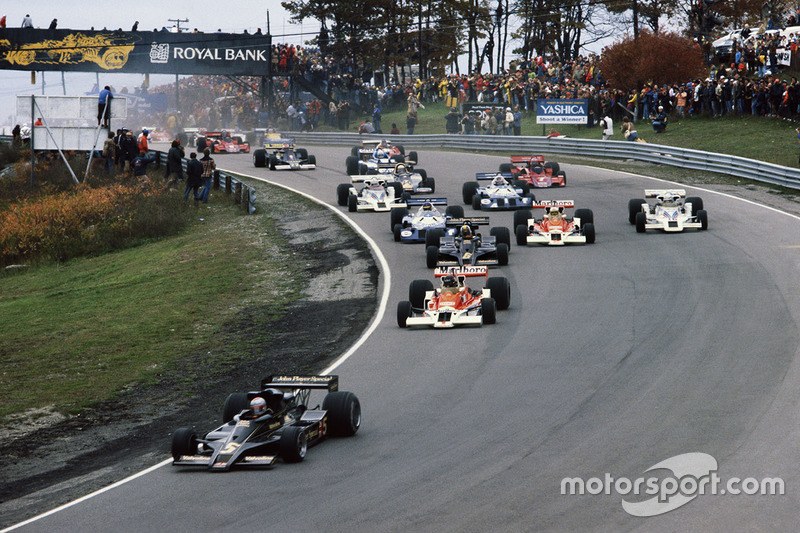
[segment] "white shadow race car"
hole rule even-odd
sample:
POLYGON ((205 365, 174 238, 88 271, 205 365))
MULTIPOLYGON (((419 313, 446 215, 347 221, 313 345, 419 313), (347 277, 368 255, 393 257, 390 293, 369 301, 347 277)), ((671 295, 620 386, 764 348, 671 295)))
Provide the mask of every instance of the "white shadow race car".
POLYGON ((479 326, 496 323, 496 311, 507 309, 510 304, 510 285, 506 277, 488 277, 488 268, 484 266, 467 266, 454 268, 437 268, 434 274, 440 286, 435 289, 430 280, 414 280, 409 287, 409 300, 398 302, 397 319, 399 327, 422 326, 437 328, 450 328, 463 325, 479 326), (480 278, 484 278, 485 286, 481 289, 470 289, 466 282, 467 278, 480 278))
POLYGON ((546 162, 543 155, 519 155, 515 156, 511 156, 511 162, 501 164, 499 168, 501 173, 510 173, 514 179, 526 182, 532 187, 536 188, 549 187, 562 187, 566 186, 566 175, 557 162, 546 162))
POLYGON ((338 391, 338 375, 314 376, 282 376, 265 377, 258 391, 229 394, 223 409, 223 424, 199 437, 193 428, 180 428, 173 433, 171 449, 174 466, 200 467, 214 471, 229 471, 233 466, 250 467, 271 467, 279 458, 288 463, 303 461, 309 447, 319 443, 330 436, 352 436, 358 431, 361 421, 361 410, 359 400, 352 392, 338 391), (321 406, 308 407, 312 389, 327 390, 321 406))
POLYGON ((410 198, 406 200, 407 208, 396 208, 391 210, 390 226, 396 242, 409 243, 439 244, 439 238, 445 235, 448 221, 461 221, 464 216, 464 210, 462 206, 447 206, 443 214, 436 206, 444 206, 448 203, 446 198, 410 198), (417 207, 416 212, 410 212, 409 208, 417 207))
POLYGON ((433 244, 434 236, 429 233, 426 237, 426 254, 426 264, 428 268, 445 267, 484 266, 507 265, 511 243, 509 230, 505 227, 493 227, 490 231, 490 236, 485 237, 477 231, 480 225, 489 225, 489 217, 466 217, 468 218, 454 219, 446 222, 446 230, 443 236, 436 235, 439 243, 433 244))
POLYGON ((477 173, 475 182, 464 183, 462 187, 462 196, 465 204, 471 204, 475 210, 509 210, 530 208, 535 200, 535 196, 530 191, 530 185, 522 181, 513 179, 511 174, 495 173, 477 173), (481 186, 480 181, 489 181, 487 185, 481 186))
POLYGON ((545 214, 540 218, 535 218, 531 210, 518 211, 514 213, 514 225, 517 244, 521 246, 539 244, 554 246, 562 246, 568 244, 590 244, 595 242, 595 231, 593 213, 590 209, 576 209, 572 218, 566 216, 565 209, 574 208, 574 201, 564 201, 544 201, 534 204, 533 208, 541 208, 545 210, 545 214))
POLYGON ((642 233, 649 229, 660 229, 666 232, 680 232, 688 228, 703 230, 708 230, 708 220, 707 213, 703 208, 703 200, 698 197, 687 197, 684 189, 650 189, 645 191, 645 200, 637 199, 631 199, 628 203, 628 214, 629 222, 635 225, 637 232, 642 233))
POLYGON ((360 147, 352 147, 351 155, 346 158, 346 174, 351 175, 358 175, 392 173, 397 163, 405 163, 410 170, 418 163, 418 156, 415 151, 409 152, 408 157, 405 156, 405 148, 401 145, 395 145, 385 138, 381 140, 363 140, 360 147))
POLYGON ((379 176, 358 176, 351 179, 354 184, 363 182, 364 186, 360 190, 349 184, 341 184, 337 186, 337 201, 339 205, 348 207, 349 212, 365 211, 387 212, 394 208, 407 208, 406 202, 411 195, 403 192, 402 187, 399 183, 388 183, 379 176))

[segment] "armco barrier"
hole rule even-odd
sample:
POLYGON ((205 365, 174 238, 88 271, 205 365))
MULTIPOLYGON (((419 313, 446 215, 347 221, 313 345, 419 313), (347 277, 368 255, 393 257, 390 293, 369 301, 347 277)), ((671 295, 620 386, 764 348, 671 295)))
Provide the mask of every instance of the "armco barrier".
POLYGON ((550 153, 619 159, 629 159, 678 167, 683 169, 714 172, 792 188, 800 190, 800 169, 793 168, 740 157, 647 143, 586 139, 515 136, 459 135, 365 135, 338 132, 314 133, 292 132, 286 135, 293 137, 300 144, 356 146, 363 139, 389 138, 397 144, 402 144, 414 149, 420 148, 529 153, 550 153))

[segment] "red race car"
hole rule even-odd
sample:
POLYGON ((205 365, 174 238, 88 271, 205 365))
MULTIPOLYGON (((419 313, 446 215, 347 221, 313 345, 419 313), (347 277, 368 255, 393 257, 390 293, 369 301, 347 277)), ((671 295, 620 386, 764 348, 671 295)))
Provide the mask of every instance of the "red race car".
POLYGON ((500 165, 499 169, 501 173, 512 173, 513 179, 527 182, 533 187, 564 187, 566 184, 566 177, 565 172, 560 170, 558 162, 545 162, 544 155, 521 155, 519 156, 511 156, 511 163, 505 163, 500 165))
POLYGON ((233 135, 224 131, 219 132, 208 132, 198 137, 196 145, 198 150, 201 151, 207 147, 214 153, 250 153, 250 146, 241 135, 233 135))

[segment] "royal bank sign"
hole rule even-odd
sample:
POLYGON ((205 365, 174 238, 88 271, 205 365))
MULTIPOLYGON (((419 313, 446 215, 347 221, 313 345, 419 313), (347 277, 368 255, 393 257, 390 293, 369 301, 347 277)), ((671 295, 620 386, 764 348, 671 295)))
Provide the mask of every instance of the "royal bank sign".
POLYGON ((229 75, 270 75, 271 36, 258 34, 138 32, 109 31, 51 30, 8 28, 0 30, 0 69, 39 71, 69 71, 229 75))

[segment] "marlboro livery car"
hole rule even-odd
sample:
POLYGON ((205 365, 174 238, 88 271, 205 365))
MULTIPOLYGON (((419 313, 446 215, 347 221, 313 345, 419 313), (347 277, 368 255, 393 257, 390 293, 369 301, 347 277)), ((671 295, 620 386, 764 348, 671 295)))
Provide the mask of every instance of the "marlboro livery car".
POLYGON ((564 187, 566 184, 566 174, 560 170, 558 162, 545 162, 544 155, 521 155, 517 156, 511 156, 511 163, 505 163, 500 165, 499 169, 501 173, 510 173, 514 179, 523 181, 534 187, 564 187))
POLYGON ((271 154, 267 155, 267 149, 258 149, 253 152, 254 167, 263 167, 268 165, 270 170, 314 170, 316 167, 316 159, 314 155, 309 155, 307 149, 295 148, 293 140, 286 139, 283 145, 271 154))
POLYGON ((360 401, 352 392, 338 391, 338 375, 321 376, 271 376, 262 380, 260 390, 244 393, 235 393, 228 396, 223 409, 223 425, 199 437, 192 428, 180 428, 173 433, 172 446, 173 465, 204 468, 215 471, 226 471, 235 466, 271 467, 279 457, 285 462, 298 462, 304 459, 308 447, 317 444, 329 436, 352 436, 359 430, 361 419, 360 401), (320 407, 308 407, 312 389, 328 390, 320 407))
POLYGON ((468 217, 470 218, 454 219, 446 223, 447 229, 445 235, 440 238, 438 244, 426 244, 426 263, 429 268, 459 266, 484 266, 507 265, 511 242, 508 228, 502 227, 491 228, 489 237, 482 236, 477 230, 480 225, 488 225, 489 221, 488 217, 468 217))
POLYGON ((417 243, 424 242, 438 245, 440 237, 445 235, 447 221, 463 219, 464 215, 463 206, 448 206, 443 214, 435 207, 448 204, 446 198, 411 198, 405 201, 408 207, 392 209, 390 221, 395 241, 406 243, 417 243), (407 208, 417 207, 416 211, 412 213, 407 208))
POLYGON ((529 184, 521 181, 510 182, 511 175, 498 173, 476 173, 476 182, 465 182, 462 188, 463 200, 465 204, 471 204, 474 209, 503 210, 523 209, 530 208, 535 200, 535 196, 531 193, 529 184), (480 181, 490 181, 486 186, 480 186, 480 181))
POLYGON ((649 229, 660 229, 666 232, 680 232, 687 228, 695 228, 699 230, 706 230, 708 226, 707 212, 703 209, 703 200, 698 197, 687 197, 684 189, 652 189, 645 191, 645 200, 631 199, 628 204, 628 216, 630 224, 635 224, 637 232, 642 233, 649 229))
POLYGON ((593 220, 593 212, 589 209, 576 209, 572 219, 565 216, 565 209, 574 208, 574 201, 542 201, 532 207, 537 208, 542 208, 546 211, 543 217, 538 219, 533 216, 531 211, 518 211, 514 213, 514 223, 516 240, 518 245, 535 244, 542 244, 554 246, 560 246, 568 244, 590 244, 595 242, 595 230, 593 220))
POLYGON ((429 280, 414 280, 409 287, 409 300, 398 302, 397 318, 399 327, 424 326, 436 328, 450 328, 460 325, 473 325, 492 324, 496 322, 496 310, 504 310, 510 306, 510 285, 506 277, 496 277, 488 278, 488 269, 484 266, 467 266, 455 268, 436 268, 435 275, 441 285, 435 289, 429 280), (470 289, 466 283, 466 278, 481 278, 487 281, 483 289, 470 289))
POLYGON ((200 152, 207 147, 214 153, 250 153, 250 147, 242 135, 233 135, 224 131, 220 132, 207 132, 203 135, 198 136, 196 143, 197 148, 200 152))
POLYGON ((365 176, 352 178, 353 183, 364 182, 364 187, 359 190, 348 184, 340 184, 337 188, 337 198, 339 205, 346 206, 350 212, 365 211, 387 212, 394 208, 403 208, 407 207, 406 201, 409 197, 408 193, 403 193, 401 184, 395 183, 389 183, 377 176, 373 177, 365 176))
POLYGON ((356 175, 392 173, 397 163, 405 163, 409 169, 418 163, 417 152, 411 151, 406 159, 403 145, 393 145, 388 139, 372 141, 362 141, 361 147, 353 147, 350 155, 346 160, 346 171, 348 175, 356 175))

